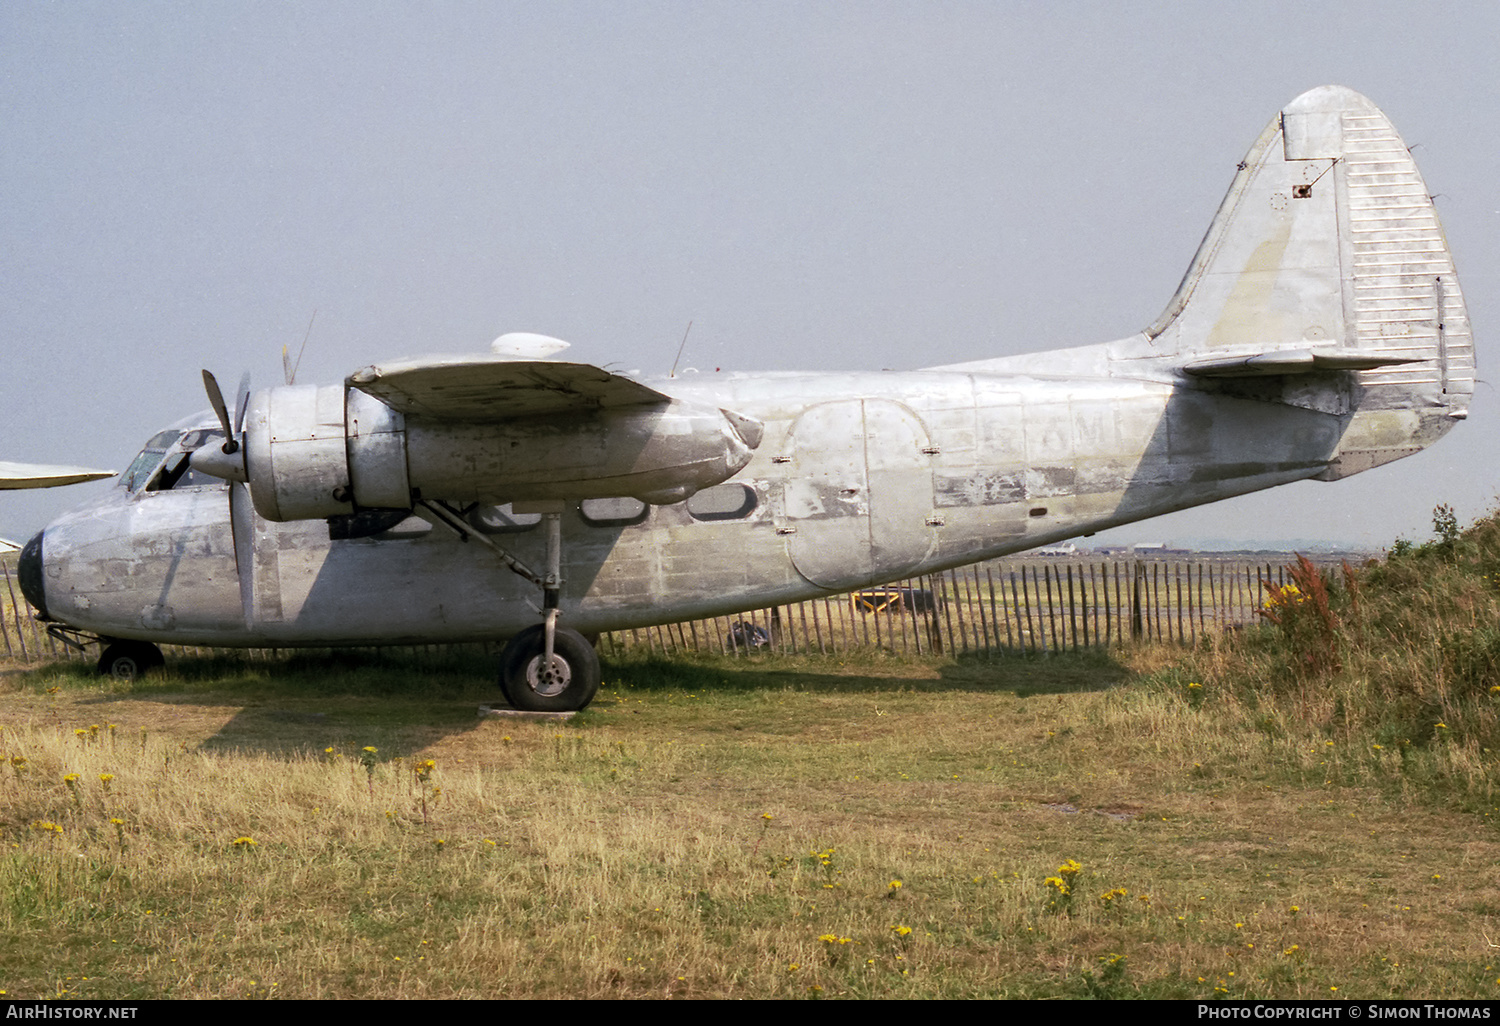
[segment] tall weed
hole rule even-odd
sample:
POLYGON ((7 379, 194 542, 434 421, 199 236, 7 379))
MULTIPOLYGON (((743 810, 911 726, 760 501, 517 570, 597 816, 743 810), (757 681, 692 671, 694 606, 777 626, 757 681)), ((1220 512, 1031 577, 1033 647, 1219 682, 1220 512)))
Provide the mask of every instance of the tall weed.
POLYGON ((1494 514, 1460 532, 1449 508, 1440 505, 1434 515, 1436 539, 1422 545, 1400 544, 1358 573, 1347 564, 1330 574, 1301 556, 1288 569, 1289 583, 1273 590, 1261 611, 1262 626, 1225 638, 1208 657, 1200 653, 1186 672, 1219 682, 1249 709, 1272 708, 1329 737, 1363 740, 1375 752, 1396 752, 1402 768, 1433 765, 1440 768, 1421 774, 1431 782, 1489 793, 1488 772, 1473 773, 1485 753, 1500 750, 1500 514, 1494 514), (1416 759, 1421 751, 1431 751, 1438 762, 1416 759))

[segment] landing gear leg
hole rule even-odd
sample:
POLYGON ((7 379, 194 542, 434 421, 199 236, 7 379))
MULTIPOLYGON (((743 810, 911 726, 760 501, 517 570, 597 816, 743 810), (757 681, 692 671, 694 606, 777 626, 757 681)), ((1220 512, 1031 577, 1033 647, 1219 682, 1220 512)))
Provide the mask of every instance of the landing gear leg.
POLYGON ((566 504, 560 501, 513 503, 514 512, 542 514, 546 542, 546 569, 540 576, 484 535, 473 533, 462 512, 444 503, 424 500, 417 505, 419 515, 454 531, 462 541, 473 539, 492 550, 511 570, 542 589, 542 621, 514 636, 502 651, 499 684, 509 703, 518 710, 562 712, 582 710, 596 695, 602 677, 597 656, 591 643, 576 631, 557 626, 561 585, 561 516, 566 504))
POLYGON ((557 626, 561 581, 561 511, 553 506, 542 513, 546 536, 546 570, 541 582, 543 593, 542 623, 526 629, 512 639, 501 653, 500 688, 514 708, 529 711, 575 711, 584 708, 597 693, 601 677, 597 653, 579 632, 557 626))

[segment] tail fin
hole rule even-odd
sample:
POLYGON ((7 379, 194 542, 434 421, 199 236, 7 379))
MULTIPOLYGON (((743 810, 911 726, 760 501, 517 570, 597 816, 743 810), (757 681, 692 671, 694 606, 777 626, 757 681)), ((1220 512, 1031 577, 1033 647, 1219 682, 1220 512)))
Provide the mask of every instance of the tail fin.
POLYGON ((1410 454, 1429 444, 1465 415, 1476 372, 1467 312, 1439 217, 1408 149, 1384 114, 1365 97, 1341 86, 1323 86, 1296 98, 1265 128, 1244 162, 1176 294, 1159 319, 1141 337, 1111 346, 1112 359, 1164 361, 1197 378, 1281 378, 1280 401, 1351 416, 1337 455, 1323 477, 1334 479, 1410 454))

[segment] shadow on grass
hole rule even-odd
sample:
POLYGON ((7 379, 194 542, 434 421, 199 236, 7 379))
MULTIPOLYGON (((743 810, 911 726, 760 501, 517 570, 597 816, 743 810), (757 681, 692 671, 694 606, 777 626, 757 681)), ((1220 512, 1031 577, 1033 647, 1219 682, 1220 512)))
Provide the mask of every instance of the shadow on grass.
POLYGON ((1009 654, 988 658, 968 654, 955 660, 868 656, 840 659, 835 657, 763 655, 744 657, 628 657, 603 660, 605 683, 646 691, 753 691, 790 689, 826 693, 875 693, 899 690, 926 692, 1008 692, 1020 696, 1104 690, 1130 678, 1130 671, 1107 653, 1094 651, 1050 655, 1009 654))
MULTIPOLYGON (((231 654, 171 659, 165 670, 131 682, 100 681, 89 664, 81 662, 47 664, 6 675, 12 687, 39 693, 51 687, 105 692, 80 703, 103 703, 119 697, 224 704, 283 699, 385 698, 395 700, 474 701, 490 704, 502 702, 495 679, 497 655, 475 649, 430 654, 401 649, 332 650, 300 652, 270 659, 231 654)), ((918 691, 1010 692, 1019 696, 1103 690, 1129 679, 1131 672, 1108 652, 1094 650, 1048 655, 1009 653, 988 657, 968 653, 955 659, 869 655, 839 657, 762 654, 747 657, 632 655, 603 658, 601 662, 604 685, 658 692, 687 689, 745 691, 794 689, 832 693, 868 693, 902 689, 918 691)))
MULTIPOLYGON (((495 678, 495 656, 477 649, 427 653, 407 650, 317 650, 268 659, 232 654, 172 659, 165 670, 132 682, 102 681, 86 662, 56 663, 8 675, 9 688, 41 697, 56 687, 69 706, 102 709, 121 702, 144 702, 195 709, 201 716, 201 751, 254 752, 280 757, 320 752, 327 746, 378 746, 383 758, 409 755, 444 738, 466 734, 479 728, 478 705, 504 706, 495 678), (224 708, 223 721, 213 712, 224 708)), ((1129 678, 1129 672, 1106 652, 1050 656, 1008 655, 987 659, 971 656, 948 660, 873 655, 835 657, 764 654, 751 657, 613 657, 602 661, 603 689, 651 694, 796 691, 820 694, 940 693, 950 692, 1028 695, 1104 690, 1129 678)), ((608 721, 609 713, 589 709, 567 724, 573 730, 608 721)), ((715 716, 712 704, 701 715, 715 716)))
POLYGON ((164 709, 157 726, 151 714, 136 712, 156 733, 176 719, 203 738, 195 747, 204 751, 234 751, 289 756, 320 752, 328 746, 374 746, 393 757, 408 755, 445 737, 473 731, 480 722, 475 712, 480 704, 504 704, 494 680, 494 659, 477 650, 433 654, 403 650, 316 650, 267 659, 232 653, 203 657, 170 658, 165 669, 131 682, 102 680, 86 662, 67 662, 35 667, 6 677, 8 689, 44 698, 55 691, 60 716, 66 717, 68 707, 99 710, 88 715, 107 718, 110 706, 128 702, 156 704, 164 709))
POLYGON ((71 662, 43 665, 9 676, 13 687, 38 691, 54 686, 107 691, 94 701, 107 701, 109 697, 192 699, 211 702, 219 695, 227 703, 259 698, 323 698, 340 696, 451 699, 473 697, 491 698, 499 693, 494 684, 495 657, 478 652, 453 652, 436 655, 392 649, 334 650, 299 652, 269 659, 233 653, 168 659, 166 668, 130 682, 100 680, 89 663, 71 662))

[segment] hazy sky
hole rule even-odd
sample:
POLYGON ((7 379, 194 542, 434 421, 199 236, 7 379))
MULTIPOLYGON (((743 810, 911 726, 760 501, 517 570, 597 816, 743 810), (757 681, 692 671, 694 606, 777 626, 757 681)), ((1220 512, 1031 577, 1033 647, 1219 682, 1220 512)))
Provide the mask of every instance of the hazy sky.
MULTIPOLYGON (((281 346, 298 347, 317 310, 299 381, 330 383, 379 358, 482 350, 502 331, 539 331, 574 342, 568 356, 650 374, 668 371, 688 321, 693 323, 684 364, 708 370, 909 368, 1123 338, 1153 321, 1173 292, 1249 144, 1286 101, 1316 84, 1339 83, 1366 93, 1389 114, 1414 151, 1444 221, 1476 331, 1481 379, 1490 367, 1489 326, 1500 324, 1497 165, 1500 5, 1391 3, 651 2, 390 3, 8 2, 0 6, 0 352, 4 352, 0 458, 121 468, 155 429, 206 406, 198 369, 279 384, 281 346)), ((1500 488, 1495 389, 1480 383, 1469 420, 1428 452, 1340 483, 1302 483, 1110 533, 1124 539, 1339 539, 1379 545, 1428 535, 1433 504, 1450 502, 1467 521, 1490 509, 1500 488)), ((0 495, 0 536, 24 538, 95 487, 0 495)))

